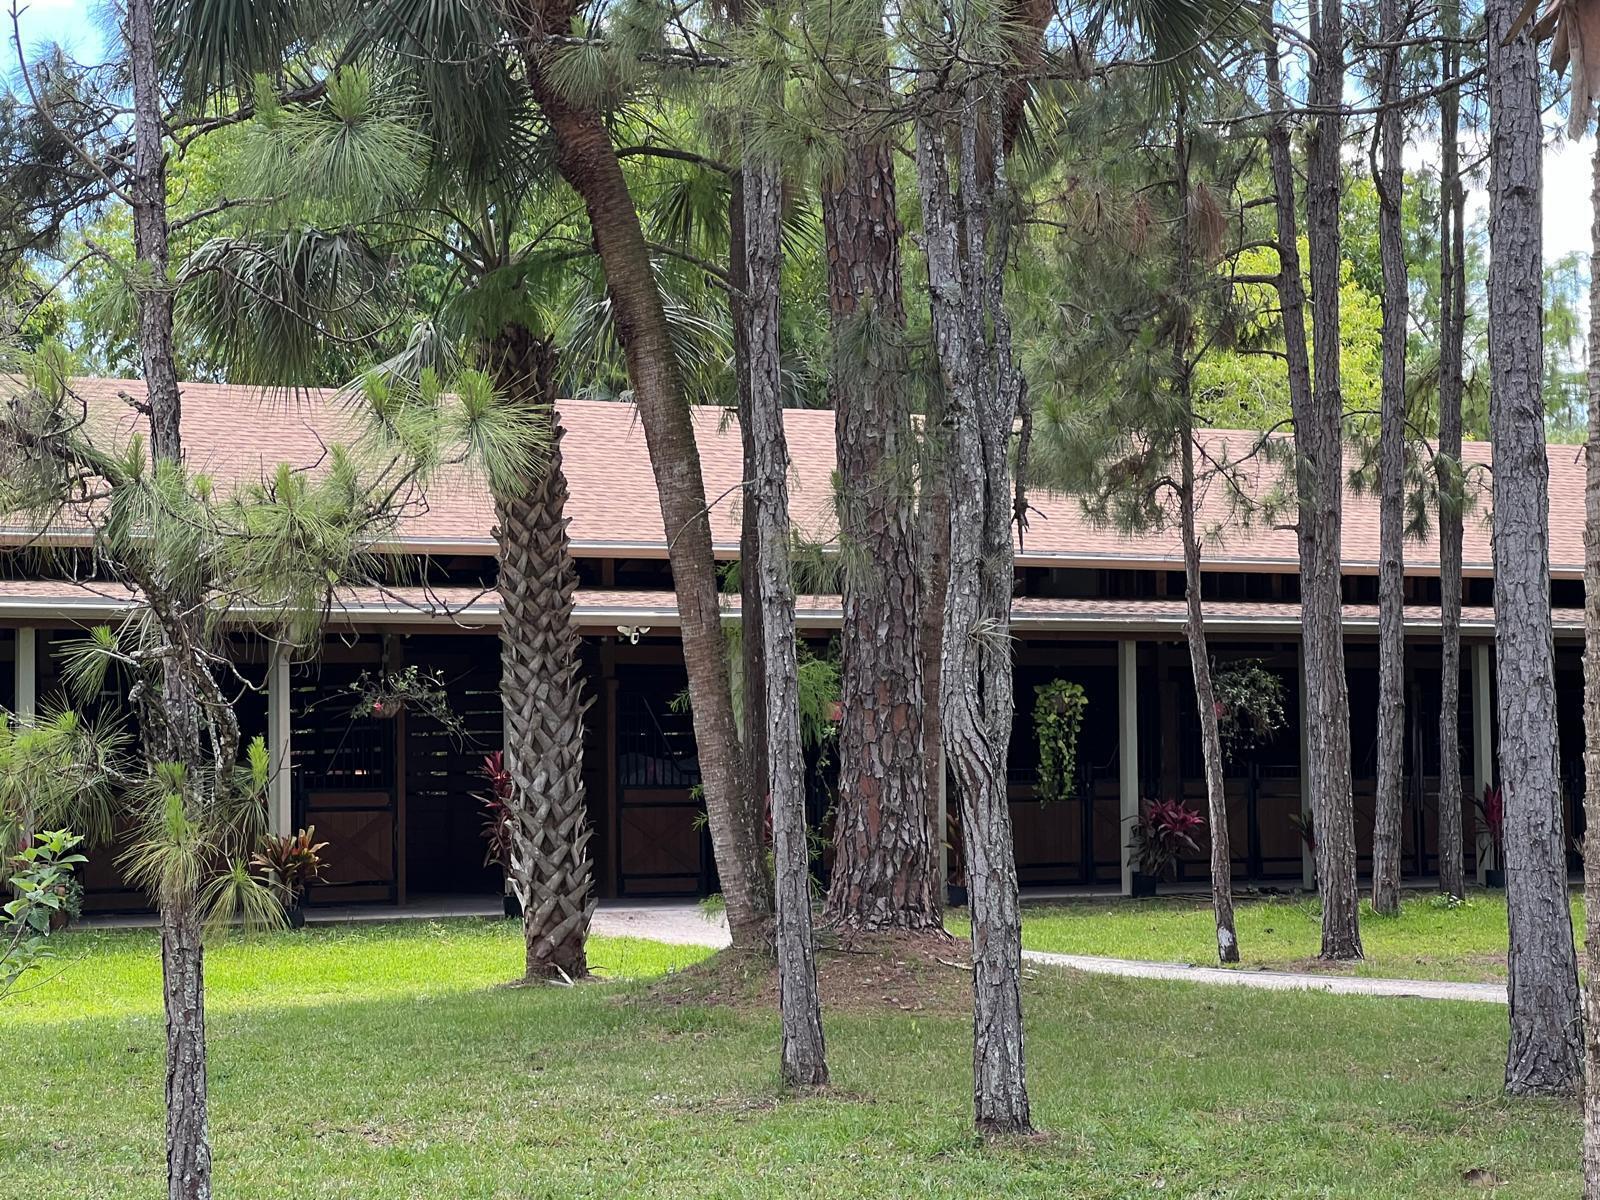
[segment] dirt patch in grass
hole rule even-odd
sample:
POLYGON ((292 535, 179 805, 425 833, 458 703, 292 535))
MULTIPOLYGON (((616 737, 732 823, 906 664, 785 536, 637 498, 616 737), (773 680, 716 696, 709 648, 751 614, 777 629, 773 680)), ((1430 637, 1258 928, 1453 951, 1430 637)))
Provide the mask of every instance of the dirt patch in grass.
MULTIPOLYGON (((960 1014, 970 1008, 970 943, 964 938, 930 932, 898 935, 850 935, 818 934, 818 966, 822 1003, 829 1010, 890 1010, 960 1014)), ((654 1005, 718 1005, 768 1008, 777 1006, 777 966, 770 956, 727 949, 698 964, 666 976, 633 995, 632 1001, 654 1005)))

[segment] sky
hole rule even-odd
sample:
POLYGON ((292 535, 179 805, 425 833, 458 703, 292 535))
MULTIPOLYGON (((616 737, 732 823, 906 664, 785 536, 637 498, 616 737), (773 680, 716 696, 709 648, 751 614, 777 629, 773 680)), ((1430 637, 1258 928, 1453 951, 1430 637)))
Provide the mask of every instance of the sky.
MULTIPOLYGON (((1594 140, 1592 136, 1579 143, 1560 141, 1547 148, 1545 162, 1544 215, 1544 242, 1547 262, 1574 251, 1587 252, 1591 244, 1591 168, 1594 140)), ((46 42, 60 41, 79 58, 91 59, 101 50, 100 0, 25 0, 20 24, 25 48, 46 42)), ((15 50, 8 28, 5 32, 7 76, 15 73, 15 50)), ((1469 206, 1475 215, 1487 208, 1487 198, 1480 188, 1470 195, 1469 206)), ((1433 159, 1432 147, 1413 146, 1412 157, 1433 159)))

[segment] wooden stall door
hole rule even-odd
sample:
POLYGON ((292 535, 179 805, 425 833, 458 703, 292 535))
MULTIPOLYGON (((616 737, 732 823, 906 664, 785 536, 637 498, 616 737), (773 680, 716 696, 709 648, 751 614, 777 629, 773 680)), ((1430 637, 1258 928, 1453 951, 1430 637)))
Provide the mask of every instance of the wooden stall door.
POLYGON ((690 716, 672 703, 682 687, 682 672, 631 670, 620 680, 617 693, 618 804, 616 850, 617 895, 624 897, 695 896, 709 894, 717 886, 698 791, 700 776, 690 716))

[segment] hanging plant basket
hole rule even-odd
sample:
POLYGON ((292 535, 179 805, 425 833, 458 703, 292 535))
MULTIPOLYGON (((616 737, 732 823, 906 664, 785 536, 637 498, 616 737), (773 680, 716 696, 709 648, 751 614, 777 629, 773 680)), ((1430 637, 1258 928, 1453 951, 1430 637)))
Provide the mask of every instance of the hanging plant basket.
POLYGON ((1035 688, 1034 726, 1038 749, 1038 792, 1041 803, 1069 799, 1073 793, 1077 770, 1076 752, 1087 700, 1086 693, 1081 685, 1067 679, 1058 679, 1035 688))
POLYGON ((346 689, 353 697, 351 716, 358 719, 393 720, 409 710, 436 720, 451 736, 461 739, 465 736, 464 726, 453 710, 442 674, 437 671, 423 672, 414 664, 398 671, 364 672, 346 689))
POLYGON ((1282 679, 1258 660, 1242 660, 1214 670, 1213 685, 1219 738, 1225 755, 1231 759, 1241 752, 1269 745, 1287 725, 1285 704, 1286 690, 1282 679))

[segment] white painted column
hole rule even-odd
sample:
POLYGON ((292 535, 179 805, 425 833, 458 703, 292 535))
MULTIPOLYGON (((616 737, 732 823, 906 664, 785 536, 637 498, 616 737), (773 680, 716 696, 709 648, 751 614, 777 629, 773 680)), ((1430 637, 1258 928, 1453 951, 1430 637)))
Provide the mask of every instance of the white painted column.
MULTIPOLYGON (((1308 683, 1305 648, 1303 640, 1297 646, 1299 670, 1299 687, 1300 767, 1299 788, 1302 819, 1309 819, 1312 813, 1311 790, 1311 759, 1309 742, 1308 683)), ((1300 839, 1302 854, 1302 886, 1307 891, 1314 890, 1316 883, 1314 853, 1303 837, 1300 839)))
POLYGON ((268 704, 268 743, 270 775, 268 798, 270 831, 278 835, 293 834, 291 737, 290 656, 286 649, 276 646, 270 654, 267 670, 268 704))
POLYGON ((1131 895, 1133 867, 1127 846, 1139 814, 1139 779, 1137 641, 1123 640, 1118 642, 1120 819, 1119 846, 1122 866, 1121 887, 1122 895, 1131 895))
POLYGON ((24 719, 31 719, 37 715, 37 630, 32 627, 20 627, 15 630, 14 681, 14 711, 17 716, 24 719))
MULTIPOLYGON (((1472 661, 1471 678, 1473 701, 1473 778, 1474 798, 1481 799, 1494 780, 1494 767, 1491 646, 1486 643, 1472 645, 1472 661)), ((1476 845, 1477 881, 1484 884, 1486 870, 1501 865, 1492 861, 1493 851, 1478 835, 1478 817, 1474 815, 1471 828, 1466 831, 1476 845)))

